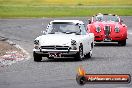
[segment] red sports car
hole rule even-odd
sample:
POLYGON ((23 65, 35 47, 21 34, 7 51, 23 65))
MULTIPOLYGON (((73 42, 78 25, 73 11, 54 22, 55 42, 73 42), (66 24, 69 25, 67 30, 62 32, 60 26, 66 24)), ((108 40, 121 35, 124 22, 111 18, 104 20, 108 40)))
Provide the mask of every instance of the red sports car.
POLYGON ((119 16, 110 14, 102 14, 100 13, 92 17, 92 20, 89 20, 89 25, 88 23, 87 28, 88 32, 94 33, 96 43, 97 42, 104 41, 104 42, 108 41, 107 42, 111 41, 109 42, 118 42, 118 44, 124 46, 126 45, 127 33, 127 26, 124 24, 122 24, 123 20, 121 20, 121 18, 119 16))

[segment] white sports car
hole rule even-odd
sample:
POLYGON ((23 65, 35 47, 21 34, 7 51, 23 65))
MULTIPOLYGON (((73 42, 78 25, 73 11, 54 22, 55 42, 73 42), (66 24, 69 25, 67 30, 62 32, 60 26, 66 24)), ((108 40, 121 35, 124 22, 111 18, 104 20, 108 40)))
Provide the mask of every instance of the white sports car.
POLYGON ((51 21, 48 25, 46 31, 43 31, 44 34, 36 38, 34 42, 34 47, 33 51, 34 61, 41 61, 42 59, 42 57, 48 57, 46 58, 50 59, 65 57, 75 57, 76 60, 82 60, 84 57, 91 58, 92 54, 92 50, 94 46, 94 34, 92 33, 88 33, 86 30, 85 26, 83 22, 78 20, 53 20, 55 21, 51 21))

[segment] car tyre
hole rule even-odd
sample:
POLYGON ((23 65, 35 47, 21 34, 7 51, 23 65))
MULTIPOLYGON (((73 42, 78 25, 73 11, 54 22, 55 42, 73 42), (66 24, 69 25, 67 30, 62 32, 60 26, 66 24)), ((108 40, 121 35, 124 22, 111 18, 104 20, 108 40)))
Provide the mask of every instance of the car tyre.
POLYGON ((87 81, 85 77, 81 76, 78 76, 77 74, 76 79, 76 80, 79 85, 83 85, 86 84, 86 80, 87 81))
POLYGON ((126 39, 122 41, 117 42, 119 43, 118 44, 122 46, 126 46, 126 39))
POLYGON ((42 56, 41 55, 34 52, 33 55, 35 63, 36 62, 40 62, 42 60, 42 56))
POLYGON ((85 58, 91 58, 92 56, 92 51, 91 49, 89 53, 85 55, 85 58))

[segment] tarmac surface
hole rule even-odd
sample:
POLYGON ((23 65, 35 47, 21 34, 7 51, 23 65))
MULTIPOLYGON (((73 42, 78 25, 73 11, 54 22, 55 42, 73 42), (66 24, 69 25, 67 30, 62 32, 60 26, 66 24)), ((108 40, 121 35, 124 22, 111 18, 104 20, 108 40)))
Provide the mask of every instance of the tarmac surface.
MULTIPOLYGON (((127 45, 125 46, 120 46, 119 47, 117 43, 97 43, 93 51, 93 55, 91 59, 86 59, 82 61, 76 61, 72 59, 65 59, 51 60, 47 60, 46 58, 41 62, 34 62, 32 58, 27 61, 24 61, 18 62, 9 66, 1 67, 0 68, 0 88, 78 88, 82 87, 87 88, 132 88, 132 83, 126 84, 87 84, 83 86, 81 86, 77 84, 75 78, 76 80, 77 69, 81 64, 88 74, 128 74, 132 75, 132 16, 124 16, 120 18, 124 19, 124 23, 128 26, 128 36, 127 45)), ((76 17, 72 18, 68 17, 70 18, 46 18, 18 19, 0 19, 0 36, 1 36, 5 37, 14 42, 22 47, 32 56, 33 42, 36 37, 40 35, 41 35, 41 31, 46 29, 47 24, 52 20, 57 19, 76 19, 84 21, 87 25, 87 21, 89 17, 76 17)))

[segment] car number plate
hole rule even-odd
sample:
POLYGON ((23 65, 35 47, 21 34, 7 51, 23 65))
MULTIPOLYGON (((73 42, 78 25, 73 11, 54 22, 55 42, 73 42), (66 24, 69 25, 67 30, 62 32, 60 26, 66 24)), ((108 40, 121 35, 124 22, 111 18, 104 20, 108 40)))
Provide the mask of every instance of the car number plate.
POLYGON ((49 57, 61 57, 61 53, 49 53, 49 57))

